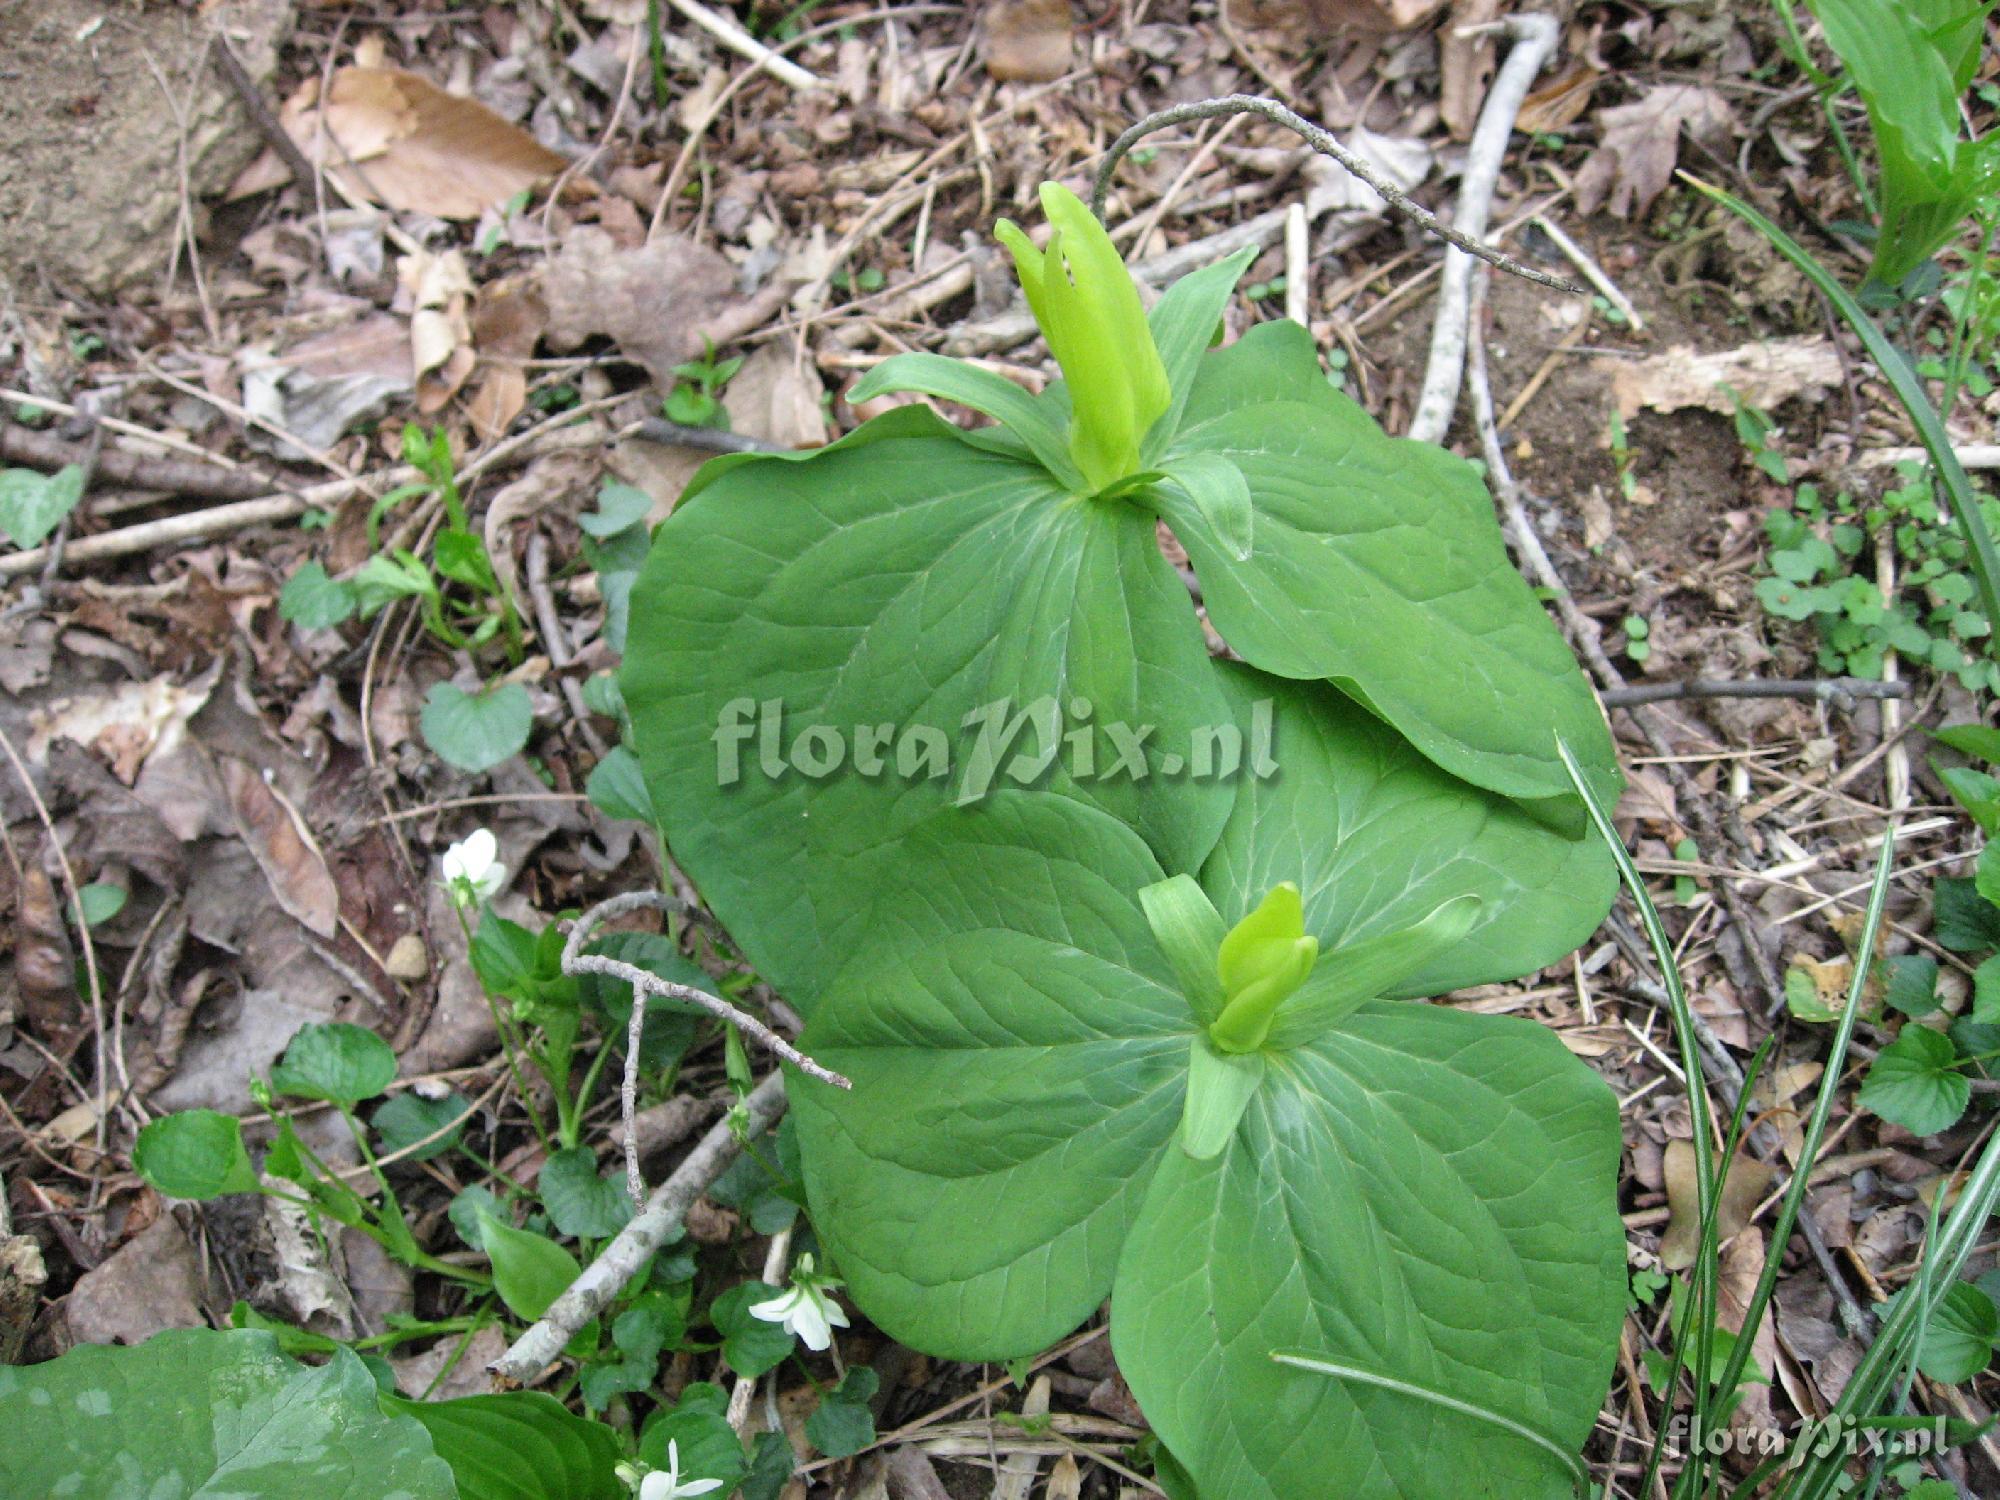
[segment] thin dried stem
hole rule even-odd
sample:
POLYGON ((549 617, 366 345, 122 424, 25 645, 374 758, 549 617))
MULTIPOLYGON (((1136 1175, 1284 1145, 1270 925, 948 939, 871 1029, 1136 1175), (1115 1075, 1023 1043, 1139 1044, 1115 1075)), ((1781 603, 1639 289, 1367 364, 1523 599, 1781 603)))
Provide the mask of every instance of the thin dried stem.
POLYGON ((1332 134, 1275 101, 1251 95, 1231 95, 1179 105, 1146 116, 1119 136, 1105 155, 1092 186, 1091 210, 1102 220, 1110 182, 1118 164, 1145 135, 1200 119, 1244 113, 1254 113, 1294 131, 1316 152, 1332 158, 1419 226, 1478 259, 1535 283, 1574 294, 1583 294, 1585 289, 1559 277, 1525 265, 1447 225, 1336 140, 1332 134))
POLYGON ((567 938, 561 960, 562 971, 567 975, 595 974, 623 981, 632 987, 633 998, 621 1095, 628 1187, 635 1205, 643 1205, 647 1194, 638 1160, 637 1101, 640 1050, 647 997, 655 995, 694 1004, 747 1032, 776 1054, 809 1075, 842 1089, 851 1088, 851 1081, 815 1062, 757 1018, 707 992, 661 978, 635 965, 601 955, 586 954, 581 951, 597 928, 611 918, 642 907, 675 912, 685 909, 676 898, 654 891, 628 892, 599 903, 576 920, 567 938))

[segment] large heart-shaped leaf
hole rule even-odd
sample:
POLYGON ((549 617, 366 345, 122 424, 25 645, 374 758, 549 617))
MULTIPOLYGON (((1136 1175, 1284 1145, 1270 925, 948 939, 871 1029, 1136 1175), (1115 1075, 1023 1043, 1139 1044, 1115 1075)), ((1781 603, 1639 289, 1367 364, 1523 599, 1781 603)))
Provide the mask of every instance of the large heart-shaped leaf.
POLYGON ((1604 1395, 1623 1311, 1623 1235, 1614 1209, 1619 1140, 1614 1098, 1548 1029, 1529 1021, 1381 1001, 1359 1010, 1342 1029, 1281 1057, 1224 1155, 1198 1162, 1180 1150, 1165 1153, 1116 1275, 1111 1332, 1119 1363, 1154 1428, 1210 1495, 1252 1500, 1323 1493, 1336 1475, 1341 1496, 1364 1500, 1469 1494, 1553 1500, 1571 1495, 1573 1465, 1604 1395), (1279 1351, 1344 1371, 1338 1376, 1273 1359, 1279 1351))
POLYGON ((1197 503, 1183 486, 1161 485, 1150 492, 1194 563, 1214 627, 1244 659, 1267 672, 1298 679, 1326 679, 1385 719, 1442 768, 1472 783, 1527 802, 1554 802, 1546 811, 1581 832, 1584 814, 1553 748, 1558 732, 1615 796, 1615 757, 1602 714, 1561 636, 1507 557, 1485 488, 1467 463, 1432 445, 1389 438, 1355 402, 1333 390, 1322 375, 1311 337, 1294 322, 1261 324, 1236 343, 1206 355, 1163 469, 1202 453, 1233 463, 1246 479, 1253 508, 1249 556, 1241 557, 1240 533, 1219 525, 1214 507, 1197 503))
POLYGON ((375 1381, 356 1354, 339 1347, 320 1368, 307 1368, 284 1356, 269 1332, 193 1329, 162 1332, 138 1347, 81 1346, 49 1364, 24 1368, 0 1366, 0 1427, 12 1436, 0 1446, 0 1492, 10 1496, 89 1496, 96 1500, 144 1500, 165 1495, 205 1500, 247 1496, 310 1496, 334 1500, 373 1500, 391 1494, 409 1500, 452 1500, 460 1493, 424 1428, 407 1416, 382 1411, 375 1381))
MULTIPOLYGON (((909 833, 863 949, 821 998, 804 1044, 855 1082, 851 1093, 798 1083, 800 1137, 816 1225, 863 1310, 904 1342, 955 1358, 1003 1358, 1045 1347, 1111 1293, 1123 1368, 1169 1444, 1210 1494, 1443 1494, 1470 1457, 1495 1451, 1496 1495, 1554 1494, 1602 1396, 1622 1310, 1622 1232, 1615 1213, 1616 1110, 1608 1090, 1550 1034, 1530 1023, 1387 1001, 1332 1009, 1332 1029, 1299 1046, 1264 1051, 1262 1072, 1219 1118, 1185 1105, 1197 1014, 1147 921, 1138 895, 1161 879, 1149 850, 1097 810, 1063 799, 1009 795, 968 816, 948 811, 909 833), (1271 1360, 1287 1350, 1324 1368, 1312 1372, 1271 1360), (1285 1476, 1248 1490, 1252 1472, 1285 1476), (1380 1453, 1413 1444, 1387 1468, 1380 1453)), ((1434 970, 1493 976, 1550 960, 1603 910, 1599 890, 1559 899, 1565 872, 1590 874, 1567 841, 1500 799, 1451 780, 1338 695, 1236 672, 1231 692, 1269 694, 1280 723, 1281 776, 1239 789, 1239 812, 1203 876, 1223 925, 1258 904, 1246 882, 1272 874, 1313 892, 1307 920, 1329 972, 1405 927, 1460 931, 1468 896, 1484 914, 1517 903, 1531 932, 1478 931, 1434 970), (1290 811, 1266 794, 1293 777, 1285 747, 1302 752, 1290 811)))
POLYGON ((637 589, 623 687, 654 806, 674 854, 758 969, 795 1002, 810 1002, 864 914, 876 872, 896 860, 895 839, 937 810, 1024 782, 1101 807, 1136 829, 1165 861, 1187 869, 1205 856, 1228 812, 1230 789, 1217 779, 1166 778, 1150 761, 1222 721, 1223 701, 1184 588, 1157 549, 1151 515, 1122 501, 1078 499, 1013 444, 959 432, 927 409, 896 410, 807 458, 720 459, 707 466, 657 537, 637 589), (1151 734, 1136 775, 1115 752, 1116 732, 1151 734), (1082 764, 1068 735, 1080 727, 1094 734, 1092 764, 1082 764))
POLYGON ((437 1402, 384 1398, 385 1405, 418 1421, 429 1433, 437 1453, 449 1464, 457 1484, 458 1500, 623 1500, 629 1493, 615 1472, 621 1449, 611 1427, 575 1416, 553 1398, 540 1392, 513 1391, 437 1402))
POLYGON ((914 883, 875 914, 880 958, 856 960, 828 992, 803 1042, 812 1055, 854 1080, 853 1092, 794 1089, 814 1222, 859 1303, 895 1338, 944 1357, 1007 1358, 1054 1342, 1101 1302, 1154 1165, 1179 1122, 1192 1016, 1130 893, 1159 879, 1158 866, 1139 840, 1101 813, 1062 800, 1005 793, 975 816, 947 812, 905 838, 901 871, 914 883))

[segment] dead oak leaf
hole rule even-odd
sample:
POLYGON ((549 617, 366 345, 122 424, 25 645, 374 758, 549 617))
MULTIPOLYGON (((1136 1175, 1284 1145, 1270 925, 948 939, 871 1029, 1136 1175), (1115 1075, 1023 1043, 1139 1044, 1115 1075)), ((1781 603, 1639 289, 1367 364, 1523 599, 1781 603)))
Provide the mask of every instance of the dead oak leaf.
MULTIPOLYGON (((568 160, 475 100, 448 93, 419 75, 392 68, 349 66, 335 72, 322 108, 317 77, 309 80, 285 103, 280 119, 308 161, 320 162, 357 196, 402 211, 417 211, 448 219, 477 219, 483 211, 559 174, 568 160)), ((251 165, 229 189, 233 199, 286 181, 287 172, 272 152, 251 165)))
POLYGON ((1718 140, 1733 122, 1728 105, 1719 93, 1700 85, 1678 84, 1651 88, 1633 103, 1599 110, 1600 146, 1579 171, 1576 181, 1577 207, 1587 215, 1606 205, 1620 219, 1644 213, 1670 181, 1677 161, 1680 133, 1684 127, 1697 139, 1718 140))

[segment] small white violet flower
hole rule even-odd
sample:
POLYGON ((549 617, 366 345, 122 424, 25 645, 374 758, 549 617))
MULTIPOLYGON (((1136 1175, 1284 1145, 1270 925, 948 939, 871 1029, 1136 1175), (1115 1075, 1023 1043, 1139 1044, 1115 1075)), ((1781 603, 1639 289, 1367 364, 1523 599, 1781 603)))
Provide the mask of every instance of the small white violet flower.
POLYGON ((481 828, 448 849, 442 857, 443 882, 454 904, 465 910, 473 909, 492 899, 504 887, 507 869, 498 859, 497 841, 491 831, 481 828))
POLYGON ((779 1296, 751 1306, 748 1310, 756 1319, 781 1324, 787 1332, 799 1338, 813 1351, 825 1351, 831 1345, 831 1328, 852 1326, 844 1310, 827 1294, 841 1285, 840 1281, 816 1275, 813 1255, 801 1255, 792 1272, 790 1288, 779 1296))
POLYGON ((652 1472, 640 1478, 631 1465, 622 1463, 617 1466, 618 1476, 629 1485, 636 1483, 638 1500, 678 1500, 706 1494, 722 1487, 722 1481, 714 1479, 682 1481, 680 1477, 677 1441, 669 1441, 668 1467, 665 1472, 652 1472))

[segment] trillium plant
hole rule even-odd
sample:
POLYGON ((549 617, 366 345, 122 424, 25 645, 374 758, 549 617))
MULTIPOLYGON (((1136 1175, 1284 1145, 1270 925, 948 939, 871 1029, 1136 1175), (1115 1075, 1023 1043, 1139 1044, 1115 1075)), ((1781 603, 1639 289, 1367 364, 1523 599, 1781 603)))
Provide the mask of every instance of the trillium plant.
MULTIPOLYGON (((1557 749, 1566 743, 1588 787, 1614 798, 1619 776, 1603 718, 1560 636, 1509 562, 1481 480, 1442 449, 1391 438, 1328 381, 1305 329, 1274 321, 1217 345, 1248 251, 1182 278, 1148 312, 1103 228, 1071 193, 1045 186, 1046 238, 998 226, 1063 378, 1037 396, 975 364, 915 353, 879 365, 853 399, 912 392, 992 419, 960 427, 926 403, 898 407, 817 453, 714 459, 658 533, 635 592, 622 685, 654 811, 674 855, 755 966, 809 1019, 802 1046, 853 1088, 791 1077, 807 1191, 827 1270, 885 1331, 935 1356, 1001 1361, 1041 1351, 1109 1302, 1118 1363, 1167 1450, 1175 1492, 1222 1500, 1455 1494, 1568 1495, 1614 1360, 1625 1287, 1613 1097, 1546 1027, 1419 1000, 1537 970, 1582 942, 1608 908, 1616 878, 1557 749), (1239 661, 1212 658, 1191 593, 1160 547, 1163 524, 1190 559, 1207 621, 1239 661)), ((825 1317, 824 1276, 806 1268, 758 1317, 825 1317)))

